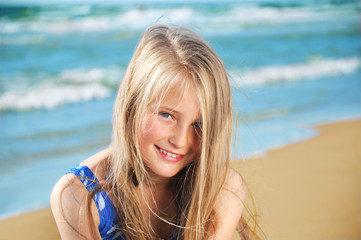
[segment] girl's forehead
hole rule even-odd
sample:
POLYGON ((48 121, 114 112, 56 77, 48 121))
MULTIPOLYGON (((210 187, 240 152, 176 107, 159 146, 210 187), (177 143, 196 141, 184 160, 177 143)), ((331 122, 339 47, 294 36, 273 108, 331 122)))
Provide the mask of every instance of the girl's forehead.
POLYGON ((177 112, 186 114, 190 114, 199 118, 201 112, 200 110, 198 97, 193 83, 184 84, 178 82, 169 87, 168 89, 159 100, 155 102, 155 106, 165 108, 173 112, 177 112))

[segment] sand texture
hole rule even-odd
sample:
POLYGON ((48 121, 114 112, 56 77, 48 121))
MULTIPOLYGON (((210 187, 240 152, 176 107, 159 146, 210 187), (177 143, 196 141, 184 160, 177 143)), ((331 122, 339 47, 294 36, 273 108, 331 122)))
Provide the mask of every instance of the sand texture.
MULTIPOLYGON (((238 170, 244 176, 255 199, 260 216, 259 221, 266 235, 268 240, 308 240, 361 239, 361 224, 360 220, 361 204, 361 124, 360 120, 341 122, 321 125, 314 128, 321 133, 313 138, 306 141, 271 150, 262 155, 243 160, 234 160, 231 165, 238 170)), ((13 240, 11 239, 43 240, 60 239, 51 211, 47 209, 16 216, 0 221, 0 239, 13 240)))
POLYGON ((232 166, 240 171, 247 181, 255 199, 261 217, 260 222, 269 240, 285 240, 290 239, 294 240, 343 239, 361 239, 360 207, 361 203, 361 151, 360 120, 327 124, 314 127, 321 134, 305 142, 289 145, 279 149, 274 149, 261 156, 253 157, 249 159, 234 161, 232 166))

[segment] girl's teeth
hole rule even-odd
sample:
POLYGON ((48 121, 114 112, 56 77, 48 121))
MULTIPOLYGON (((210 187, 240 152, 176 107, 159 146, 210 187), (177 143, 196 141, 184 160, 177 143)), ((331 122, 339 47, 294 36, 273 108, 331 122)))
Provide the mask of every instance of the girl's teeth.
POLYGON ((164 151, 166 150, 160 149, 161 151, 162 152, 168 156, 176 158, 174 157, 181 157, 178 155, 174 154, 164 151))

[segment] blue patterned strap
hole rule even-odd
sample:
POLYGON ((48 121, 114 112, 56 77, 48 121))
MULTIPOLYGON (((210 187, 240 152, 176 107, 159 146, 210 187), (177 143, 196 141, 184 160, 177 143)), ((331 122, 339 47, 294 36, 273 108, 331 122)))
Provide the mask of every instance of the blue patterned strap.
MULTIPOLYGON (((101 236, 103 240, 126 240, 125 234, 124 236, 117 221, 117 217, 116 210, 111 200, 107 194, 104 190, 100 190, 94 195, 93 199, 98 209, 100 220, 98 228, 101 236)), ((68 170, 67 170, 65 174, 72 173, 76 175, 90 193, 100 188, 99 181, 93 173, 87 166, 78 164, 78 165, 68 170)))

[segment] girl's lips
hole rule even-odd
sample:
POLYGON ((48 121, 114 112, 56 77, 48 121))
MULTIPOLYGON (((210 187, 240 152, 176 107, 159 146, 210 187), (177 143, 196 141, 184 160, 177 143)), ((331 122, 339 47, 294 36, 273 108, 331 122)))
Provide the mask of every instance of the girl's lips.
POLYGON ((181 160, 182 160, 182 159, 184 155, 176 154, 172 152, 162 149, 163 151, 161 151, 161 148, 155 145, 155 146, 158 151, 158 152, 162 158, 168 161, 173 162, 177 162, 181 160), (170 157, 168 154, 167 154, 163 152, 164 151, 165 151, 172 154, 170 157))

